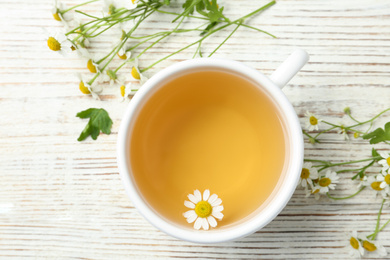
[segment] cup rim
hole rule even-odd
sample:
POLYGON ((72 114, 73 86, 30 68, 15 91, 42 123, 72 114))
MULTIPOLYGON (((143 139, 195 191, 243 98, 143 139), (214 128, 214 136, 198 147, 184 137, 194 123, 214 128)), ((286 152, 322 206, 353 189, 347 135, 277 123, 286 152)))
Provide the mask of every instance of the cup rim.
POLYGON ((198 58, 177 63, 166 68, 157 73, 147 81, 132 99, 127 108, 123 117, 118 134, 117 147, 117 162, 121 178, 127 194, 134 205, 145 219, 158 229, 170 235, 179 239, 191 242, 205 244, 225 242, 244 237, 255 232, 265 226, 275 218, 282 210, 286 205, 294 192, 299 179, 300 174, 303 161, 303 138, 299 120, 293 107, 279 87, 278 87, 266 76, 254 69, 240 62, 228 59, 214 58, 198 58), (176 74, 202 67, 213 67, 224 70, 234 71, 260 84, 274 100, 277 104, 283 116, 289 138, 289 166, 281 183, 279 189, 271 200, 258 214, 232 228, 213 231, 189 230, 170 223, 163 219, 144 202, 130 176, 131 172, 128 166, 127 145, 129 136, 128 132, 131 128, 132 121, 136 116, 137 108, 143 104, 144 100, 150 93, 158 88, 158 84, 176 74))

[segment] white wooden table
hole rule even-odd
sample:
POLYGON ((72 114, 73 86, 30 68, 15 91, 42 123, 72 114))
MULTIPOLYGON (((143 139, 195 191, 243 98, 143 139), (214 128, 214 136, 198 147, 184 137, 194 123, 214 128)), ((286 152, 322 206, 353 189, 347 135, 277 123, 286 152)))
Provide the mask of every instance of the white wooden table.
MULTIPOLYGON (((348 250, 343 247, 347 242, 344 234, 352 230, 373 232, 380 201, 368 189, 353 199, 341 201, 305 199, 304 190, 298 188, 287 206, 273 222, 254 234, 234 242, 205 246, 179 241, 157 230, 141 217, 125 194, 116 165, 116 144, 118 127, 128 102, 121 102, 116 88, 107 89, 98 101, 79 93, 76 73, 85 71, 84 63, 75 56, 63 58, 47 49, 42 27, 50 28, 61 27, 51 16, 51 0, 1 0, 0 5, 0 248, 0 258, 65 259, 164 259, 172 258, 203 259, 348 259, 348 250), (81 143, 76 140, 87 122, 75 117, 76 113, 90 107, 103 107, 109 112, 114 122, 111 135, 101 135, 96 142, 89 139, 81 143)), ((343 115, 343 108, 349 106, 357 117, 367 119, 390 106, 390 0, 329 0, 325 1, 295 0, 279 0, 276 5, 248 22, 276 35, 277 39, 242 28, 214 56, 239 60, 269 75, 296 47, 307 49, 312 59, 284 90, 303 123, 306 109, 325 119, 335 122, 349 122, 343 115)), ((364 140, 354 140, 348 143, 336 131, 322 136, 322 144, 312 145, 305 139, 305 158, 339 161, 369 157, 371 146, 364 140)), ((238 0, 224 2, 226 14, 238 17, 268 2, 265 1, 238 0)), ((145 66, 180 46, 184 38, 171 38, 142 59, 140 65, 145 66)), ((337 196, 349 195, 357 184, 348 180, 352 174, 342 174, 342 183, 333 194, 337 196)), ((169 65, 192 57, 192 49, 158 65, 146 73, 150 76, 169 65)), ((378 239, 390 250, 390 227, 379 235, 378 239)), ((210 39, 205 45, 205 53, 222 40, 223 33, 210 39)), ((150 19, 150 26, 171 27, 167 18, 157 20, 150 19)), ((384 207, 382 219, 390 219, 390 208, 384 207)), ((387 114, 376 125, 381 126, 390 119, 387 114)), ((90 11, 98 11, 98 4, 90 6, 90 11)), ((68 6, 79 2, 68 0, 68 6)), ((186 39, 195 40, 195 35, 186 39)))

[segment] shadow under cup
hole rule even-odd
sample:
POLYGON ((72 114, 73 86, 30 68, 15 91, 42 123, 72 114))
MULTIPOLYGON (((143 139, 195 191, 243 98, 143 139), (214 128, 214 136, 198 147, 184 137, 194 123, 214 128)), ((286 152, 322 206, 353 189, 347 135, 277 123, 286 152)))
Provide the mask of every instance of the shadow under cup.
POLYGON ((124 136, 117 141, 125 142, 118 145, 118 161, 122 178, 129 195, 134 204, 147 219, 158 228, 173 236, 194 242, 207 243, 226 241, 250 234, 270 222, 283 208, 294 191, 300 172, 303 151, 294 156, 296 149, 303 150, 299 124, 295 113, 280 89, 275 87, 265 76, 243 65, 242 69, 246 69, 253 74, 218 66, 203 65, 187 68, 183 66, 178 69, 158 74, 146 83, 130 103, 120 134, 124 136), (224 217, 215 228, 205 231, 197 231, 184 218, 183 213, 191 209, 184 206, 187 195, 192 193, 197 189, 202 192, 207 189, 216 194, 222 199, 224 217))

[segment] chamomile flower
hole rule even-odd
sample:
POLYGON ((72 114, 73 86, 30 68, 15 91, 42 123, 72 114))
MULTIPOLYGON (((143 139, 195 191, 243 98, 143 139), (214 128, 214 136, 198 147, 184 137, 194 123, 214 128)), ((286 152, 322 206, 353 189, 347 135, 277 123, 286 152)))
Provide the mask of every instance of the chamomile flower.
POLYGON ((351 250, 349 250, 349 255, 355 258, 361 258, 361 256, 364 256, 364 249, 362 244, 357 235, 357 231, 352 231, 351 234, 348 235, 348 243, 347 247, 351 250))
POLYGON ((53 3, 52 14, 54 19, 63 23, 66 28, 69 28, 69 22, 73 20, 73 14, 70 12, 64 12, 67 8, 67 7, 64 3, 57 1, 59 0, 54 0, 53 3))
POLYGON ((123 60, 127 60, 130 59, 131 55, 131 52, 130 51, 126 51, 125 48, 122 47, 118 52, 117 54, 119 58, 123 60))
POLYGON ((335 187, 338 182, 339 177, 336 172, 331 172, 333 171, 328 170, 325 175, 325 176, 319 179, 318 184, 320 186, 319 191, 319 193, 325 194, 325 193, 329 192, 329 189, 335 189, 335 187))
POLYGON ((191 209, 183 214, 189 224, 194 222, 194 227, 197 231, 201 228, 207 231, 210 227, 216 227, 217 223, 216 219, 222 220, 223 216, 224 215, 220 212, 225 208, 221 205, 222 201, 215 193, 210 196, 210 192, 207 188, 203 193, 203 199, 200 190, 195 190, 193 194, 189 194, 188 197, 189 201, 186 200, 184 203, 185 206, 191 209))
POLYGON ((319 125, 322 120, 317 117, 317 116, 313 114, 308 111, 306 111, 305 117, 307 118, 306 123, 306 129, 307 127, 308 131, 319 130, 319 125))
POLYGON ((84 75, 78 74, 78 77, 80 81, 79 86, 79 91, 80 89, 81 93, 86 94, 86 95, 91 94, 92 97, 98 100, 100 99, 99 96, 103 89, 100 83, 102 82, 100 80, 99 82, 99 77, 91 85, 87 82, 89 82, 84 75))
POLYGON ((375 256, 379 257, 383 257, 387 255, 387 252, 383 245, 378 241, 375 241, 368 239, 366 235, 359 235, 358 238, 361 242, 363 248, 368 252, 368 256, 371 257, 375 257, 375 256))
POLYGON ((118 9, 124 8, 130 10, 136 8, 138 3, 138 0, 103 0, 103 12, 108 14, 110 15, 114 14, 117 10, 118 9))
POLYGON ((49 48, 53 51, 57 52, 64 56, 71 52, 71 43, 70 43, 62 30, 57 30, 59 31, 47 31, 47 44, 49 48))
POLYGON ((131 72, 131 74, 134 79, 139 80, 141 85, 145 83, 148 79, 148 78, 143 75, 140 71, 138 65, 138 59, 135 59, 132 65, 131 72))
POLYGON ((320 188, 322 187, 317 184, 316 184, 310 189, 312 190, 306 190, 306 196, 304 197, 309 197, 310 195, 314 195, 314 196, 317 201, 320 197, 321 196, 319 192, 320 192, 320 188))
POLYGON ((368 178, 367 176, 363 176, 363 177, 359 179, 359 184, 357 186, 358 190, 359 189, 363 187, 368 186, 371 184, 369 183, 368 182, 368 178))
POLYGON ((367 182, 371 188, 375 191, 375 195, 376 197, 379 193, 383 198, 386 198, 387 196, 386 190, 385 190, 382 188, 380 186, 382 182, 376 179, 377 178, 373 176, 369 176, 367 179, 367 182))
POLYGON ((342 134, 344 138, 344 140, 349 140, 348 131, 342 123, 340 126, 340 131, 339 129, 338 134, 342 134))
POLYGON ((128 96, 133 95, 139 90, 133 86, 135 85, 133 85, 130 81, 128 84, 124 85, 123 84, 120 88, 120 93, 123 98, 124 101, 128 96))
POLYGON ((112 70, 108 70, 106 71, 101 73, 101 80, 104 82, 109 82, 111 87, 115 84, 115 83, 120 85, 121 86, 125 84, 123 83, 127 80, 126 79, 125 75, 116 73, 116 72, 112 70))
POLYGON ((299 183, 302 187, 306 188, 309 186, 307 185, 313 186, 313 180, 318 179, 318 171, 313 166, 312 168, 312 163, 308 162, 306 163, 304 163, 302 169, 299 183))
POLYGON ((377 162, 381 165, 382 165, 382 171, 385 171, 389 169, 390 167, 390 156, 388 152, 379 152, 379 154, 383 159, 377 162))
POLYGON ((380 188, 384 189, 387 194, 389 194, 390 192, 390 174, 386 171, 382 171, 381 173, 376 176, 377 181, 379 181, 381 182, 379 186, 380 188))

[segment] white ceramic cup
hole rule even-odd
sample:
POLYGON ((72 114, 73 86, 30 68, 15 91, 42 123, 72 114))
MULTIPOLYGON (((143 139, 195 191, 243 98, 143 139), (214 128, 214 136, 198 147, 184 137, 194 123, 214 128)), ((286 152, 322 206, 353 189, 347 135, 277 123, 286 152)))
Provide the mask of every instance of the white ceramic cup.
POLYGON ((303 145, 302 130, 297 116, 291 104, 281 90, 289 81, 305 64, 308 60, 308 54, 302 50, 296 50, 286 59, 269 78, 256 70, 236 61, 223 59, 205 58, 189 60, 175 64, 159 72, 147 81, 132 99, 123 118, 118 135, 117 150, 117 158, 120 175, 128 195, 135 206, 146 219, 157 228, 174 237, 184 240, 197 243, 214 243, 230 241, 251 234, 265 226, 279 214, 291 197, 295 189, 300 176, 303 159, 303 145), (272 99, 279 110, 286 127, 286 136, 287 144, 286 151, 289 155, 285 165, 285 172, 266 205, 252 216, 236 225, 227 228, 204 231, 187 229, 165 220, 148 204, 140 193, 134 180, 130 163, 129 146, 132 131, 138 113, 147 100, 161 87, 168 81, 175 77, 202 68, 210 68, 238 74, 256 83, 260 91, 266 92, 272 99))

